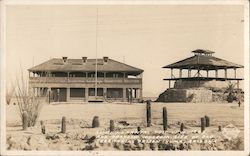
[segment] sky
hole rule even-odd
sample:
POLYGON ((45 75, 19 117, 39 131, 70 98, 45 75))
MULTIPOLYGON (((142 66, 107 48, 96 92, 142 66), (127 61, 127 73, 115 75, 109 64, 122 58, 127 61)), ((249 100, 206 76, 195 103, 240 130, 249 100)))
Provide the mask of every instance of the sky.
MULTIPOLYGON (((95 58, 96 44, 98 58, 106 56, 144 70, 143 77, 143 92, 144 96, 157 96, 162 92, 168 88, 168 82, 162 79, 170 77, 170 71, 161 67, 194 55, 190 51, 197 49, 207 49, 215 52, 214 56, 239 64, 244 65, 244 13, 243 6, 231 5, 165 5, 137 5, 89 6, 85 5, 71 6, 62 5, 58 6, 31 6, 20 6, 7 6, 6 13, 6 68, 7 84, 13 83, 22 69, 27 75, 27 69, 44 62, 51 58, 60 58, 63 56, 70 58, 79 58, 86 56, 89 58, 95 58), (96 41, 96 25, 98 32, 96 41)), ((238 77, 243 77, 243 68, 237 72, 238 77)), ((229 75, 233 75, 233 70, 230 70, 229 75)), ((219 77, 225 74, 221 71, 219 77)), ((178 75, 177 69, 174 74, 178 75)))

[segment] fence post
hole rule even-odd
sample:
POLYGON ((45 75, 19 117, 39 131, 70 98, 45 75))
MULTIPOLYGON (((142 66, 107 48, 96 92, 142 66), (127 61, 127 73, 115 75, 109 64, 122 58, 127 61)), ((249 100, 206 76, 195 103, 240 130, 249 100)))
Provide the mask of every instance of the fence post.
POLYGON ((218 126, 218 131, 221 132, 222 131, 221 126, 218 126))
POLYGON ((203 117, 205 118, 205 126, 208 127, 210 126, 210 118, 207 116, 203 117))
POLYGON ((113 132, 115 128, 114 125, 114 121, 112 120, 110 120, 110 132, 113 132))
POLYGON ((93 120, 92 121, 92 128, 95 128, 100 126, 99 119, 99 117, 98 116, 94 116, 93 120))
POLYGON ((184 129, 184 124, 182 122, 180 126, 180 131, 182 132, 184 129))
POLYGON ((163 107, 163 128, 165 132, 167 129, 168 124, 167 111, 166 107, 163 107))
POLYGON ((61 131, 62 133, 66 133, 66 117, 63 116, 62 119, 61 131))
POLYGON ((201 131, 202 133, 205 129, 205 119, 203 118, 201 118, 201 131))
POLYGON ((151 125, 151 105, 150 100, 148 100, 146 106, 147 122, 147 127, 150 127, 151 125))

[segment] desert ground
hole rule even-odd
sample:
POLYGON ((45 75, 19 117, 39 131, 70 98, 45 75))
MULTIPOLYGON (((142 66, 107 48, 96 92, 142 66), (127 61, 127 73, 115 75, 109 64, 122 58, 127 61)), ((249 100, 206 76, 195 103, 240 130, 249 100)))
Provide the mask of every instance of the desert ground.
MULTIPOLYGON (((151 127, 146 127, 146 104, 144 103, 81 103, 63 103, 43 104, 39 118, 35 126, 29 128, 25 131, 22 130, 21 120, 18 113, 18 105, 6 105, 6 118, 7 122, 6 133, 6 148, 9 150, 243 150, 244 146, 244 104, 239 107, 237 103, 159 103, 151 102, 152 118, 152 123, 151 127), (115 142, 111 140, 101 142, 99 136, 100 132, 109 132, 109 128, 110 120, 114 120, 115 126, 115 132, 122 132, 128 136, 138 136, 137 141, 131 142, 115 142), (164 139, 159 142, 139 142, 145 135, 150 136, 170 136, 172 139, 175 136, 186 136, 190 138, 195 135, 200 137, 203 142, 164 142, 164 139), (231 139, 222 134, 228 125, 233 125, 239 130, 239 134, 235 138, 231 139), (168 127, 167 131, 156 135, 156 131, 162 131, 162 111, 163 107, 167 107, 168 121, 168 127), (206 116, 210 117, 210 126, 206 128, 202 134, 200 131, 200 118, 206 116), (96 128, 91 128, 94 115, 99 117, 100 127, 96 128), (61 133, 61 120, 64 115, 66 118, 66 133, 61 133), (40 121, 43 120, 46 127, 46 133, 42 135, 40 121), (148 134, 130 133, 131 131, 137 132, 139 126, 142 131, 149 132, 148 134), (180 123, 184 124, 184 133, 180 131, 180 123), (208 139, 213 142, 207 143, 204 136, 212 136, 208 139), (222 126, 222 131, 218 131, 218 126, 222 126), (138 143, 138 138, 140 139, 138 143)), ((112 138, 112 134, 105 134, 110 138, 112 138)), ((119 140, 118 137, 112 140, 119 140)))

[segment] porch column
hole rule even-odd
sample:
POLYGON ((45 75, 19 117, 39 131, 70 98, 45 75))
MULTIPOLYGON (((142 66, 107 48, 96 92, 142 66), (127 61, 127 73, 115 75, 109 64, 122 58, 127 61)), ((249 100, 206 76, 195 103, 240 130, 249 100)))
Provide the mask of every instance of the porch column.
POLYGON ((85 101, 88 102, 88 92, 89 88, 85 88, 85 101))
POLYGON ((209 70, 206 70, 207 74, 207 77, 209 77, 209 70))
POLYGON ((67 91, 66 96, 66 102, 69 102, 70 100, 70 88, 65 89, 67 90, 66 93, 67 91))
POLYGON ((48 102, 50 105, 51 95, 51 88, 49 86, 48 91, 48 102))
POLYGON ((106 77, 106 72, 102 73, 104 74, 104 79, 103 79, 105 83, 106 77))
POLYGON ((234 77, 236 80, 237 75, 236 77, 236 68, 234 68, 234 77))
POLYGON ((60 89, 57 89, 57 102, 61 101, 59 100, 60 98, 60 89))
POLYGON ((33 86, 32 91, 33 96, 35 96, 35 88, 33 86))
POLYGON ((140 100, 143 100, 143 95, 142 88, 138 89, 140 90, 140 98, 139 96, 140 100))
POLYGON ((40 88, 37 88, 37 95, 39 98, 40 94, 40 88))
POLYGON ((123 73, 123 82, 125 82, 126 74, 127 73, 123 73))
POLYGON ((105 100, 107 96, 107 88, 103 88, 103 96, 105 100))
POLYGON ((71 73, 67 72, 67 83, 69 80, 70 74, 71 73))
POLYGON ((123 102, 125 102, 127 101, 126 98, 127 100, 126 95, 126 88, 123 88, 123 102))

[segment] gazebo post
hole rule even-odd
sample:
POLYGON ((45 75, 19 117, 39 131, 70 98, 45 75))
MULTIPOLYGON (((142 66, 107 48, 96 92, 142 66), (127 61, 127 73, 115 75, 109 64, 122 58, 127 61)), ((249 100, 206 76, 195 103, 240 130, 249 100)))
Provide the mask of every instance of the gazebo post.
POLYGON ((225 70, 225 78, 227 78, 227 68, 223 69, 225 70))
POLYGON ((173 78, 173 68, 171 68, 171 78, 173 78))
POLYGON ((218 71, 219 70, 215 69, 215 77, 218 78, 218 71))
POLYGON ((182 69, 180 69, 179 72, 179 76, 181 79, 182 75, 182 69))
POLYGON ((236 68, 234 68, 234 77, 236 80, 237 75, 236 77, 236 68))

